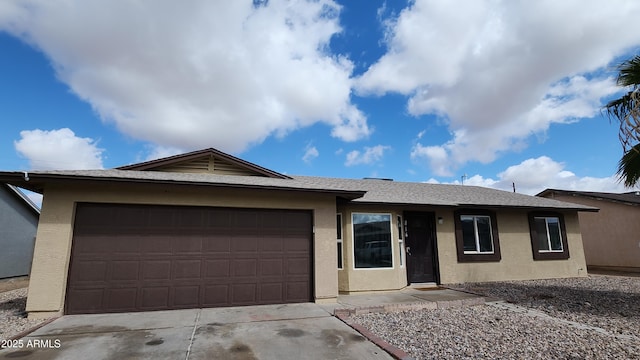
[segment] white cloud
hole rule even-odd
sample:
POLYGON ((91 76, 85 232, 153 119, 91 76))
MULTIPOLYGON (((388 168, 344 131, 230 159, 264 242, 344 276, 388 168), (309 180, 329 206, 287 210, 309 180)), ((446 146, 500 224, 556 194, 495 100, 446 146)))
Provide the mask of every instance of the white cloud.
POLYGON ((354 141, 368 136, 371 130, 363 113, 350 102, 353 63, 344 57, 328 52, 329 39, 342 31, 338 21, 341 7, 332 0, 298 1, 271 0, 254 5, 251 1, 213 1, 199 0, 186 2, 160 1, 114 2, 68 1, 56 3, 45 0, 3 1, 0 13, 0 31, 5 30, 41 49, 51 60, 59 79, 68 85, 75 94, 92 105, 106 123, 114 123, 120 131, 132 137, 157 144, 165 148, 187 149, 213 147, 236 153, 272 135, 283 136, 296 129, 320 122, 331 125, 333 136, 345 141, 354 141))
MULTIPOLYGON (((483 177, 477 174, 467 178, 464 182, 465 185, 473 185, 512 191, 514 182, 518 193, 534 195, 545 189, 550 188, 566 190, 610 192, 621 192, 630 191, 617 181, 616 175, 601 178, 591 177, 580 177, 572 172, 565 169, 565 165, 545 156, 525 160, 519 164, 511 166, 498 174, 496 179, 483 177)), ((431 178, 426 182, 439 183, 436 179, 431 178)), ((453 184, 461 184, 457 179, 453 184)))
POLYGON ((453 174, 449 169, 449 163, 447 151, 443 147, 437 146, 424 146, 419 143, 413 146, 410 156, 412 160, 417 160, 426 159, 429 163, 430 167, 436 175, 443 176, 449 176, 453 174))
POLYGON ((103 155, 104 149, 99 148, 96 140, 89 138, 84 138, 76 136, 74 132, 66 127, 61 129, 48 131, 39 129, 31 130, 25 130, 20 132, 21 139, 14 142, 15 150, 29 161, 30 167, 33 170, 67 169, 67 170, 88 169, 103 169, 103 155))
POLYGON ((364 147, 364 150, 362 152, 358 150, 354 150, 346 154, 345 166, 352 166, 362 164, 371 164, 380 161, 384 155, 385 151, 392 148, 389 146, 378 145, 373 147, 364 147))
POLYGON ((543 132, 553 123, 565 123, 598 115, 603 98, 616 92, 613 79, 601 75, 615 58, 640 45, 640 3, 621 0, 608 2, 575 0, 514 2, 502 1, 469 1, 454 7, 445 0, 416 0, 395 19, 387 20, 388 27, 387 40, 388 51, 357 80, 357 90, 362 94, 395 92, 409 96, 407 107, 412 115, 435 114, 447 120, 453 137, 448 142, 433 144, 421 139, 415 158, 423 157, 440 176, 469 161, 491 162, 502 152, 521 149, 529 136, 543 132))
POLYGON ((183 153, 181 149, 173 147, 161 146, 154 145, 156 146, 148 146, 148 152, 145 157, 143 161, 149 161, 167 157, 183 153))
POLYGON ((316 147, 309 144, 305 149, 305 153, 302 158, 302 160, 306 163, 310 163, 311 161, 319 156, 319 153, 316 147))

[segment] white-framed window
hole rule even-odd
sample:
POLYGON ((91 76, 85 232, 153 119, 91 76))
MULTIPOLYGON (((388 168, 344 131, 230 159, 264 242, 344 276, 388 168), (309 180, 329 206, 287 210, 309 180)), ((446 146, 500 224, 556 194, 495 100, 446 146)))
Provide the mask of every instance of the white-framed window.
POLYGON ((462 230, 464 253, 467 254, 491 254, 494 252, 493 245, 493 238, 491 226, 491 220, 490 216, 484 215, 461 215, 460 219, 462 230))
POLYGON ((343 214, 339 213, 336 215, 337 233, 337 265, 338 269, 343 269, 343 249, 342 226, 342 215, 343 214))
POLYGON ((403 233, 403 221, 402 216, 398 215, 397 216, 397 227, 398 239, 399 259, 399 263, 400 267, 403 267, 405 262, 404 256, 405 256, 404 246, 403 233))
POLYGON ((564 252, 560 225, 560 221, 558 217, 534 217, 534 222, 538 239, 538 252, 564 252))
POLYGON ((380 268, 393 268, 392 229, 391 214, 369 213, 352 213, 352 227, 354 243, 353 249, 354 269, 380 268))
POLYGON ((569 251, 566 231, 564 221, 564 216, 558 212, 533 212, 529 214, 529 222, 531 237, 531 243, 534 260, 563 260, 569 258, 569 251))

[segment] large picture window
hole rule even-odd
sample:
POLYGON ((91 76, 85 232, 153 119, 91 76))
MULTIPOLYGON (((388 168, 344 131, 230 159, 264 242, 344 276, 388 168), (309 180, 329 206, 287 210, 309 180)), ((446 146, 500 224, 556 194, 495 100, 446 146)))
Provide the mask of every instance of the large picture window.
POLYGON ((497 261, 501 260, 496 218, 494 212, 473 209, 475 210, 460 210, 455 212, 455 229, 458 261, 462 262, 481 261, 497 261))
POLYGON ((561 214, 557 213, 531 213, 529 216, 529 223, 530 227, 533 256, 535 260, 542 260, 565 259, 569 258, 568 246, 566 236, 566 231, 564 225, 564 220, 561 214))
POLYGON ((357 213, 353 213, 352 218, 354 241, 354 260, 355 268, 389 268, 393 267, 392 256, 391 215, 387 214, 357 213))

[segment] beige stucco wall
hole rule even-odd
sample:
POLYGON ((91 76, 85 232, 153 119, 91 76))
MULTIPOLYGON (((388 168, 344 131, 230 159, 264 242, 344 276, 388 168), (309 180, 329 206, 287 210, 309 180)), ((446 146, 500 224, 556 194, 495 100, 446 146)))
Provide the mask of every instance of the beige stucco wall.
POLYGON ((636 268, 640 272, 640 206, 575 196, 569 196, 555 193, 554 199, 581 204, 599 208, 600 212, 580 212, 579 217, 587 266, 602 267, 636 268))
POLYGON ((344 269, 339 271, 339 291, 345 293, 364 291, 389 290, 401 289, 407 285, 406 268, 399 265, 399 251, 397 229, 395 225, 396 215, 402 215, 405 210, 434 212, 436 218, 443 217, 443 224, 436 223, 437 247, 440 283, 445 284, 469 282, 520 280, 586 276, 587 274, 577 212, 564 212, 570 258, 566 260, 533 260, 528 219, 528 212, 524 210, 496 210, 502 261, 492 262, 458 263, 457 257, 453 209, 424 207, 418 208, 411 208, 376 206, 350 205, 339 207, 339 212, 343 214, 344 269), (354 212, 366 212, 388 214, 392 214, 393 268, 377 269, 355 269, 353 263, 353 233, 350 215, 354 212))
POLYGON ((457 258, 453 217, 453 210, 445 212, 440 212, 445 220, 442 225, 438 225, 438 251, 440 267, 441 283, 445 284, 451 283, 539 279, 586 276, 587 272, 577 213, 573 212, 564 213, 564 217, 567 234, 570 258, 566 260, 533 260, 527 211, 521 210, 498 210, 496 213, 501 253, 501 261, 495 262, 458 263, 457 258))
POLYGON ((151 204, 266 208, 313 210, 314 232, 314 295, 317 302, 326 302, 335 301, 338 293, 336 248, 335 241, 336 228, 335 213, 335 197, 321 194, 297 194, 293 197, 290 192, 229 189, 216 189, 207 187, 164 186, 112 184, 94 185, 77 185, 71 186, 49 186, 45 191, 37 234, 26 309, 30 317, 41 317, 62 314, 63 310, 72 239, 74 211, 76 202, 89 202, 151 204))

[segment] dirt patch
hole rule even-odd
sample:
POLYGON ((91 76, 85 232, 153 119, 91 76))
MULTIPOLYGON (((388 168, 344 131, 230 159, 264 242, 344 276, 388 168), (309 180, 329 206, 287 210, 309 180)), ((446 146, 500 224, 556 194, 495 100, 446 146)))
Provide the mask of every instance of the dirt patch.
POLYGON ((29 282, 29 278, 26 276, 22 277, 18 277, 12 278, 0 279, 0 293, 28 287, 29 282))

